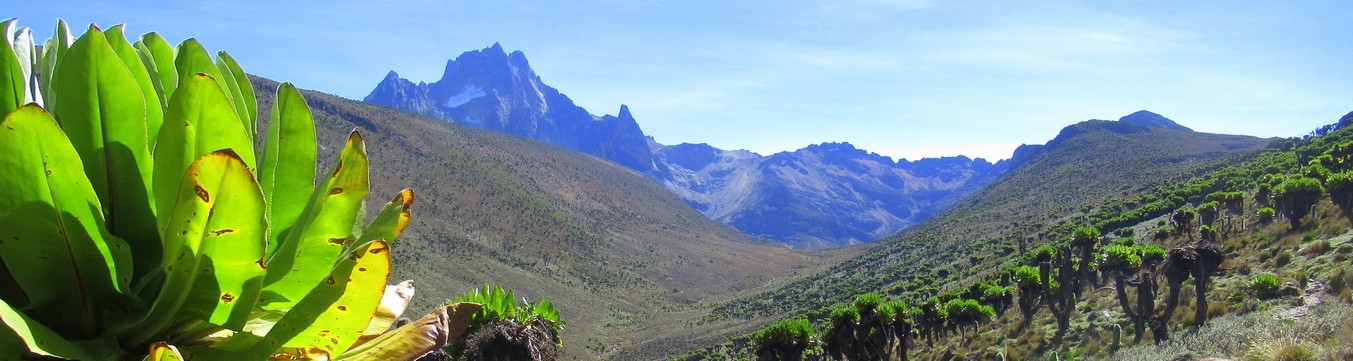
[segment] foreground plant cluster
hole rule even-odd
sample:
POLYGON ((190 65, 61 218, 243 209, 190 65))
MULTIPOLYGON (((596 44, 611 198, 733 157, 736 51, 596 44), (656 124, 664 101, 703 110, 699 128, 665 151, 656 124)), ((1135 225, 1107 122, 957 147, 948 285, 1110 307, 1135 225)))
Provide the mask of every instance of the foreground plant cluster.
MULTIPOLYGON (((440 307, 421 319, 390 330, 414 294, 410 282, 390 286, 390 246, 409 223, 414 193, 402 189, 367 222, 363 203, 369 191, 369 163, 361 134, 353 130, 326 176, 315 179, 316 149, 314 123, 306 101, 292 84, 280 84, 262 132, 252 82, 225 51, 214 58, 193 38, 173 46, 154 32, 128 42, 120 24, 104 31, 93 25, 77 39, 64 22, 58 22, 53 38, 38 45, 29 31, 11 20, 0 23, 4 44, 0 54, 0 170, 0 321, 0 359, 40 357, 86 360, 217 360, 302 359, 408 360, 471 338, 485 328, 514 335, 525 327, 504 330, 501 324, 525 322, 557 351, 560 318, 547 300, 520 311, 511 297, 469 298, 440 307)), ((481 346, 479 356, 492 358, 515 344, 481 346)))
MULTIPOLYGON (((1045 357, 1112 357, 1128 349, 1154 349, 1196 340, 1210 319, 1229 314, 1244 314, 1326 298, 1349 302, 1353 270, 1346 268, 1353 246, 1346 237, 1335 237, 1348 231, 1353 207, 1353 118, 1352 114, 1304 138, 1275 140, 1266 150, 1237 163, 1171 186, 1156 186, 1152 191, 1104 205, 1049 228, 1036 239, 1022 241, 998 272, 960 284, 901 293, 889 288, 892 300, 873 292, 859 296, 851 303, 772 323, 760 331, 685 355, 681 359, 754 358, 764 360, 905 360, 910 357, 1039 359, 1045 357), (1058 240, 1039 245, 1037 239, 1058 240)), ((1280 337, 1256 338, 1209 354, 1174 352, 1163 360, 1182 355, 1235 357, 1307 350, 1303 359, 1347 359, 1353 350, 1339 346, 1353 330, 1284 340, 1280 337)), ((1134 350, 1126 355, 1162 355, 1134 350)))

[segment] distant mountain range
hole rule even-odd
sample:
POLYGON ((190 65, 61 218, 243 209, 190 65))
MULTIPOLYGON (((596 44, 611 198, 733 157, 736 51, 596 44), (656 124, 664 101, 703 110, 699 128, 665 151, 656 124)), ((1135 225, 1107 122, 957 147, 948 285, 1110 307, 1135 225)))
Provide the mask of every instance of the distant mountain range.
POLYGON ((366 98, 365 102, 539 141, 608 160, 652 178, 708 217, 733 226, 750 235, 771 239, 799 248, 826 248, 870 242, 920 222, 985 186, 1009 169, 1010 163, 960 157, 898 161, 842 143, 824 143, 793 151, 764 156, 743 150, 724 150, 703 144, 660 145, 645 135, 626 105, 621 105, 617 116, 597 116, 580 107, 560 91, 543 83, 520 50, 509 54, 497 43, 488 48, 465 53, 447 63, 442 79, 432 83, 414 83, 391 71, 366 98))

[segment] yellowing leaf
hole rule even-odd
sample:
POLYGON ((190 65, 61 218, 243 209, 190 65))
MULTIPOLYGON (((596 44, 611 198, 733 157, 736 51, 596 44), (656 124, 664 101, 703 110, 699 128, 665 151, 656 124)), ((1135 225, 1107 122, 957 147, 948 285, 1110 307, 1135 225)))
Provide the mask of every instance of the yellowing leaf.
POLYGON ((140 344, 151 340, 162 330, 184 317, 190 317, 235 330, 242 329, 259 295, 265 270, 263 261, 266 226, 263 198, 245 162, 229 148, 202 156, 187 169, 175 198, 175 205, 168 213, 163 261, 164 285, 145 320, 132 327, 133 333, 127 341, 131 344, 140 344))
POLYGON ((408 225, 412 215, 410 210, 414 199, 413 189, 404 189, 397 194, 394 199, 387 203, 373 220, 367 226, 364 232, 350 248, 376 240, 384 240, 392 243, 408 225))
POLYGON ((233 110, 233 106, 216 80, 205 74, 194 74, 180 79, 178 89, 170 99, 170 103, 154 154, 153 182, 156 208, 160 210, 157 219, 163 238, 169 210, 173 208, 185 170, 198 157, 222 149, 232 149, 246 165, 256 164, 252 144, 233 110))
POLYGON ((389 245, 382 241, 376 241, 345 255, 332 272, 281 318, 259 345, 266 348, 276 349, 280 346, 285 353, 312 358, 324 355, 333 356, 341 353, 353 345, 366 327, 375 312, 384 292, 390 271, 389 245))
POLYGON ((263 296, 263 308, 268 309, 287 309, 297 302, 327 275, 351 238, 353 226, 358 218, 363 200, 369 191, 368 161, 363 141, 359 133, 353 131, 339 155, 339 160, 328 177, 315 190, 301 215, 283 239, 269 262, 269 268, 263 296))
POLYGON ((470 318, 482 308, 480 304, 466 302, 440 307, 416 321, 386 333, 375 339, 352 349, 336 358, 340 360, 368 361, 413 359, 433 350, 441 348, 465 333, 468 328, 470 318))

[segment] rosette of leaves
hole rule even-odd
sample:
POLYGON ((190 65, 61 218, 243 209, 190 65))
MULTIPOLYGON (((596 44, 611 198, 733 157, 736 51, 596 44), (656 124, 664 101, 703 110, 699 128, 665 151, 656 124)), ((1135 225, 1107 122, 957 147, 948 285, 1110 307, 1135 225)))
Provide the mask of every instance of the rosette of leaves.
POLYGON ((549 360, 558 357, 562 346, 557 334, 565 324, 550 300, 543 300, 533 303, 523 299, 519 304, 511 291, 495 286, 484 285, 480 288, 447 302, 448 305, 463 304, 477 304, 483 306, 469 317, 467 333, 447 345, 446 352, 460 359, 471 360, 491 360, 502 359, 525 360, 549 360))
MULTIPOLYGON (((390 273, 390 245, 409 223, 412 190, 400 191, 370 223, 363 224, 362 205, 368 193, 368 163, 362 137, 354 130, 326 176, 316 179, 314 124, 305 101, 291 84, 280 85, 265 134, 255 134, 258 109, 250 80, 230 56, 222 51, 214 58, 192 38, 173 48, 154 32, 128 42, 120 25, 104 31, 92 25, 78 38, 59 20, 53 37, 38 48, 27 29, 17 29, 13 20, 0 23, 0 114, 0 170, 0 311, 0 355, 92 360, 141 358, 200 359, 334 358, 366 339, 365 351, 349 358, 396 359, 418 357, 389 351, 416 348, 379 346, 424 339, 413 336, 379 339, 379 324, 397 316, 379 312, 390 273)), ((475 306, 440 311, 468 315, 475 306)))
POLYGON ((802 316, 794 318, 785 319, 774 322, 753 334, 752 340, 755 345, 756 353, 759 360, 780 360, 787 361, 802 360, 804 352, 811 346, 815 332, 808 320, 802 316))
POLYGON ((1020 266, 1012 271, 1011 278, 1018 293, 1017 305, 1023 317, 1023 323, 1026 325, 1031 322, 1034 315, 1042 306, 1043 302, 1043 289, 1039 269, 1031 266, 1020 266))
POLYGON ((824 351, 834 359, 843 359, 847 354, 854 356, 854 343, 857 325, 861 317, 860 313, 855 307, 847 305, 840 305, 833 309, 828 318, 828 325, 823 335, 824 351))
POLYGON ((1250 282, 1249 287, 1255 296, 1260 299, 1270 299, 1276 297, 1281 286, 1281 280, 1273 274, 1261 273, 1253 276, 1250 282))

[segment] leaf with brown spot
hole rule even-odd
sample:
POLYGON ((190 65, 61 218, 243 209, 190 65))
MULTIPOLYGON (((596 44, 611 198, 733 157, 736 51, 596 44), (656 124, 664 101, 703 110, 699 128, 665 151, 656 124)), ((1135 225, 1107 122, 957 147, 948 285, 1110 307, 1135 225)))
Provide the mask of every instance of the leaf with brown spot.
POLYGON ((136 344, 151 341, 182 317, 192 317, 234 330, 241 330, 260 295, 265 270, 256 262, 263 257, 267 229, 262 195, 245 162, 233 150, 225 149, 202 156, 186 170, 173 208, 166 211, 169 228, 164 231, 171 236, 164 240, 165 250, 180 255, 165 265, 165 284, 144 320, 128 327, 125 331, 130 333, 127 343, 136 344), (198 194, 213 194, 217 196, 200 198, 198 194))
MULTIPOLYGON (((198 70, 182 74, 165 113, 165 122, 182 123, 183 127, 163 127, 158 135, 153 152, 154 165, 152 177, 157 223, 162 235, 169 226, 168 217, 179 201, 181 181, 189 176, 188 167, 201 156, 224 149, 231 149, 245 164, 244 170, 255 163, 253 144, 239 117, 234 110, 234 103, 220 82, 219 71, 215 75, 201 74, 198 70)), ((181 48, 181 61, 190 56, 195 58, 206 54, 200 45, 181 48)), ((214 70, 214 64, 210 64, 210 57, 206 56, 210 70, 214 70)))
POLYGON ((196 196, 204 202, 210 202, 210 196, 208 192, 199 184, 194 184, 194 192, 196 196))
MULTIPOLYGON (((356 257, 342 257, 343 261, 334 267, 326 280, 345 279, 349 282, 320 283, 288 312, 272 329, 264 339, 276 340, 287 349, 307 350, 333 344, 335 350, 345 350, 356 342, 374 314, 383 294, 390 272, 388 244, 377 241, 353 251, 356 257), (369 272, 355 272, 359 268, 367 268, 369 272)), ((258 349, 259 354, 266 354, 269 350, 258 349)), ((294 356, 313 357, 318 355, 306 354, 294 356)))
POLYGON ((392 201, 386 204, 372 221, 366 227, 362 234, 351 247, 355 247, 376 240, 384 240, 392 244, 400 236, 411 220, 411 209, 414 199, 414 193, 412 189, 404 189, 397 193, 392 201))
POLYGON ((280 245, 269 261, 269 268, 265 283, 263 308, 267 310, 277 310, 290 308, 326 276, 344 251, 346 242, 332 243, 332 239, 348 239, 352 237, 353 226, 358 221, 362 202, 369 190, 369 165, 364 144, 359 133, 354 130, 338 156, 343 167, 338 167, 316 188, 304 210, 290 230, 284 234, 280 245), (328 190, 341 187, 345 191, 336 195, 327 195, 328 190))
POLYGON ((150 351, 147 360, 152 361, 183 361, 185 359, 176 347, 163 342, 156 342, 150 346, 150 351))

